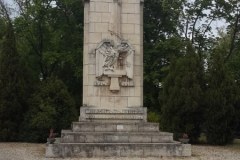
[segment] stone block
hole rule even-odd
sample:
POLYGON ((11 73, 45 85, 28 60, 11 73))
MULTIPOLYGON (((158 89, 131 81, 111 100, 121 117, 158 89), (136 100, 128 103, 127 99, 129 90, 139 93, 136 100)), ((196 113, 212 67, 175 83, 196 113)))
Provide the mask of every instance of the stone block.
POLYGON ((55 144, 46 144, 46 148, 45 155, 47 158, 57 158, 61 157, 62 152, 61 147, 55 144))
POLYGON ((129 3, 135 3, 139 4, 141 0, 122 0, 122 3, 128 4, 129 3))
POLYGON ((173 156, 191 156, 191 154, 189 154, 189 147, 191 147, 191 145, 185 145, 185 147, 182 145, 178 143, 157 143, 153 144, 147 143, 107 143, 77 143, 75 144, 71 143, 68 143, 64 144, 55 144, 47 146, 46 155, 47 158, 68 157, 76 157, 87 158, 96 157, 100 158, 100 157, 104 158, 105 157, 134 157, 143 158, 152 157, 173 156))
POLYGON ((142 76, 143 70, 142 72, 143 66, 139 65, 135 65, 134 68, 134 75, 137 76, 142 76))
POLYGON ((96 73, 96 65, 93 64, 89 64, 88 67, 88 74, 90 75, 94 75, 94 80, 93 85, 95 81, 95 79, 96 75, 95 77, 96 73))
POLYGON ((74 143, 85 143, 86 141, 86 136, 79 134, 74 134, 74 143))
POLYGON ((116 125, 112 124, 103 124, 105 123, 101 124, 95 125, 95 131, 98 132, 107 132, 116 131, 116 125))
MULTIPOLYGON (((143 90, 142 92, 143 88, 142 86, 136 86, 135 89, 135 97, 141 97, 142 95, 143 90)), ((137 82, 140 84, 138 85, 141 85, 141 82, 137 82)))
MULTIPOLYGON (((111 16, 110 18, 111 14, 107 13, 101 13, 102 15, 102 20, 101 18, 102 22, 107 23, 105 22, 109 23, 110 21, 111 16)), ((107 26, 107 28, 108 28, 108 27, 107 26)))
POLYGON ((136 76, 134 77, 135 85, 136 87, 140 87, 143 86, 143 81, 141 76, 136 76))
POLYGON ((122 24, 127 23, 128 23, 128 14, 121 14, 121 22, 122 24))
POLYGON ((132 14, 137 12, 135 10, 136 4, 128 3, 123 3, 122 6, 122 13, 131 13, 129 14, 133 13, 132 14))
POLYGON ((102 33, 102 39, 112 39, 113 37, 110 33, 110 32, 106 33, 102 33))
POLYGON ((105 141, 103 134, 97 134, 99 135, 91 134, 86 134, 85 137, 86 137, 85 142, 88 143, 104 143, 105 141))
POLYGON ((88 5, 90 5, 89 11, 94 12, 95 10, 95 2, 92 2, 88 5))
POLYGON ((122 33, 125 34, 131 34, 135 33, 135 25, 133 24, 122 24, 122 28, 120 29, 122 29, 122 33))
MULTIPOLYGON (((124 97, 123 98, 125 97, 126 99, 128 95, 129 97, 129 89, 134 87, 121 87, 120 94, 119 96, 122 96, 118 98, 124 97)), ((126 104, 125 108, 127 106, 126 104)))
POLYGON ((91 97, 93 97, 95 94, 94 90, 94 86, 87 86, 88 90, 87 94, 88 93, 87 95, 91 97))
POLYGON ((101 23, 102 22, 101 13, 95 12, 90 12, 89 17, 89 21, 90 23, 94 23, 98 22, 101 23))
POLYGON ((65 143, 63 142, 74 143, 75 142, 74 135, 70 134, 66 134, 62 133, 61 142, 65 143))
POLYGON ((124 126, 123 124, 121 128, 121 125, 118 125, 118 131, 131 132, 138 131, 138 125, 136 124, 125 124, 124 126))
POLYGON ((96 33, 98 32, 103 33, 101 32, 105 33, 103 32, 107 33, 109 32, 108 29, 108 25, 110 24, 106 23, 95 23, 95 29, 94 29, 96 33))
POLYGON ((87 26, 89 26, 89 32, 94 33, 95 31, 95 23, 91 23, 87 26))
MULTIPOLYGON (((127 97, 115 97, 115 108, 126 108, 128 105, 128 101, 127 97)), ((122 89, 123 91, 123 88, 122 89)))
POLYGON ((135 24, 135 34, 141 35, 142 31, 141 33, 141 28, 142 28, 139 24, 135 24))
MULTIPOLYGON (((96 76, 94 74, 90 74, 89 72, 88 77, 88 83, 89 87, 90 85, 94 87, 95 82, 96 80, 96 76)), ((95 69, 92 65, 92 71, 95 69)))
POLYGON ((94 124, 84 123, 74 123, 73 121, 72 128, 73 132, 90 132, 91 130, 91 132, 95 131, 95 127, 94 124))
POLYGON ((133 28, 134 31, 128 34, 128 39, 131 44, 136 45, 141 45, 140 41, 141 43, 141 41, 140 37, 141 39, 140 35, 136 34, 134 34, 135 32, 135 26, 133 26, 134 30, 133 28))
POLYGON ((100 42, 102 38, 102 34, 100 33, 89 33, 89 43, 93 43, 96 44, 100 42))
POLYGON ((159 124, 157 123, 140 123, 138 126, 139 133, 140 132, 145 132, 143 131, 154 132, 158 132, 159 130, 159 124))
POLYGON ((142 56, 140 55, 135 55, 134 60, 135 58, 135 65, 137 65, 142 66, 143 64, 142 60, 142 56))
POLYGON ((140 97, 128 97, 128 106, 131 107, 138 107, 144 105, 142 103, 142 99, 141 101, 140 97))
MULTIPOLYGON (((128 14, 128 18, 127 23, 134 24, 139 24, 140 26, 140 15, 138 14, 128 14)), ((139 29, 140 29, 140 28, 139 27, 139 29)))
POLYGON ((114 106, 115 98, 113 97, 101 97, 101 103, 100 101, 101 105, 100 104, 101 108, 114 108, 114 106))
POLYGON ((152 136, 152 143, 162 143, 160 142, 168 143, 173 142, 173 136, 169 136, 159 135, 154 135, 156 136, 152 136))
POLYGON ((135 96, 135 89, 136 88, 132 87, 128 89, 129 93, 129 95, 130 97, 135 96))
POLYGON ((88 64, 95 65, 96 59, 96 58, 95 54, 91 53, 88 53, 88 64))
POLYGON ((104 12, 102 13, 106 12, 109 12, 109 3, 105 2, 95 2, 95 11, 98 12, 104 12))
POLYGON ((126 146, 122 146, 120 152, 120 156, 123 157, 135 157, 142 158, 144 153, 143 152, 143 148, 137 146, 127 147, 129 146, 124 147, 126 146))
MULTIPOLYGON (((87 53, 92 54, 95 56, 95 49, 97 46, 97 44, 95 43, 89 43, 88 46, 88 50, 89 52, 87 53)), ((102 34, 97 34, 100 35, 102 34)), ((93 33, 93 35, 94 35, 94 34, 93 33)))
POLYGON ((112 134, 107 134, 109 135, 104 135, 104 143, 127 143, 130 141, 128 139, 128 135, 124 135, 112 134))
POLYGON ((144 135, 129 135, 129 142, 132 143, 151 143, 151 135, 148 136, 144 135))
POLYGON ((100 97, 94 96, 90 97, 88 97, 88 106, 98 106, 100 103, 101 102, 100 97))

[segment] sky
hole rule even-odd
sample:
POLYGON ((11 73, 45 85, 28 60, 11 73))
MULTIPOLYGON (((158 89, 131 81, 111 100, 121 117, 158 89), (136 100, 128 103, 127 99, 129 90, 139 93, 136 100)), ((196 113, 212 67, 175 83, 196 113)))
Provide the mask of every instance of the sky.
MULTIPOLYGON (((216 34, 217 36, 218 31, 217 33, 217 28, 226 28, 227 24, 223 21, 219 20, 218 21, 214 21, 211 26, 212 26, 213 30, 212 30, 215 36, 216 34)), ((9 5, 7 6, 12 9, 13 12, 12 13, 11 17, 16 17, 18 13, 17 12, 17 6, 14 2, 13 0, 2 0, 9 5)), ((190 0, 188 1, 192 2, 195 0, 190 0)))

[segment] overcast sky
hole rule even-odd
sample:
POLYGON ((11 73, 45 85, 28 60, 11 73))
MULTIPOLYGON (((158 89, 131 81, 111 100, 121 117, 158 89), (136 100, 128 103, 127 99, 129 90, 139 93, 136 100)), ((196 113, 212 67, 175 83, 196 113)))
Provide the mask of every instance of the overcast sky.
MULTIPOLYGON (((12 0, 2 0, 9 5, 7 6, 12 9, 13 13, 12 12, 12 17, 18 16, 17 15, 17 5, 13 3, 15 2, 12 0)), ((217 21, 213 22, 211 26, 212 26, 214 34, 217 35, 217 29, 215 28, 225 27, 227 26, 225 22, 221 21, 217 21)), ((191 0, 189 1, 193 1, 195 0, 191 0)))

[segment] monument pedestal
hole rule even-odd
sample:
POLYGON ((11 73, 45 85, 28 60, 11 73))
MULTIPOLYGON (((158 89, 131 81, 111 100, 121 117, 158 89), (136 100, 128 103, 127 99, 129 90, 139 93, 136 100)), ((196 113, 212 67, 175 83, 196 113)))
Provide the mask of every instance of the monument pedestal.
POLYGON ((173 156, 191 156, 191 144, 182 144, 173 140, 173 133, 159 132, 159 123, 150 123, 146 122, 146 109, 141 108, 120 110, 96 109, 84 107, 81 110, 80 122, 73 122, 71 130, 62 130, 61 138, 53 144, 47 144, 46 157, 50 158, 59 157, 137 157, 141 158, 150 157, 173 156), (134 123, 132 119, 134 119, 134 123))

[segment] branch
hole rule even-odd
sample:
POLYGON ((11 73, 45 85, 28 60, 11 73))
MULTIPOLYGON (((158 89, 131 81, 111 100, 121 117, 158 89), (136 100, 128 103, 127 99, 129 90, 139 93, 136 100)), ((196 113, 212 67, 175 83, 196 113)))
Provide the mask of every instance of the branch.
POLYGON ((12 25, 11 17, 10 19, 9 11, 7 9, 6 4, 3 4, 5 3, 1 0, 0 1, 0 9, 2 12, 3 16, 7 19, 8 23, 11 23, 12 25))
POLYGON ((230 45, 229 53, 228 54, 224 61, 225 62, 228 60, 233 53, 235 46, 235 40, 237 36, 238 30, 239 32, 238 27, 238 23, 240 19, 240 16, 239 11, 236 17, 236 20, 235 20, 233 33, 230 45))

